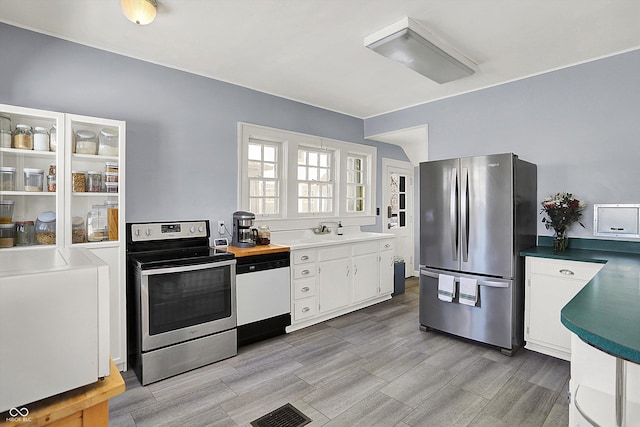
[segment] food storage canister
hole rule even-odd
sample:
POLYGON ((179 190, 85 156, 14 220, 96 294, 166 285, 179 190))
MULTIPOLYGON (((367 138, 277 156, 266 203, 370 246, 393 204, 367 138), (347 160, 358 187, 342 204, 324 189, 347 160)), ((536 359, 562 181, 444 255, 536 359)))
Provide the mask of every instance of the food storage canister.
POLYGON ((107 209, 107 220, 108 240, 118 240, 118 214, 119 210, 117 201, 105 201, 105 205, 107 209))
POLYGON ((102 192, 102 173, 97 171, 87 171, 87 177, 86 190, 89 192, 102 192))
POLYGON ((56 176, 54 175, 48 175, 47 178, 47 191, 50 192, 55 192, 56 190, 56 176))
POLYGON ((49 133, 49 150, 54 152, 57 151, 57 130, 56 125, 53 125, 50 130, 49 133))
POLYGON ((20 221, 16 223, 16 227, 15 242, 16 246, 27 246, 36 244, 35 225, 33 221, 20 221))
POLYGON ((11 223, 6 224, 0 224, 0 248, 4 248, 13 247, 15 244, 15 224, 11 223))
POLYGON ((1 131, 0 129, 0 147, 3 148, 11 148, 12 135, 10 130, 6 130, 2 129, 1 131))
POLYGON ((55 163, 50 164, 48 174, 49 175, 56 175, 56 172, 57 168, 55 163))
POLYGON ((13 148, 30 150, 33 149, 33 135, 32 130, 30 126, 25 124, 18 124, 13 134, 13 148))
POLYGON ((0 167, 0 191, 15 191, 16 173, 16 168, 12 167, 0 167))
POLYGON ((34 127, 33 134, 33 149, 37 151, 49 151, 49 134, 47 129, 43 127, 34 127))
POLYGON ((118 172, 105 172, 105 182, 118 182, 118 172))
POLYGON ((87 215, 87 240, 90 242, 95 242, 107 240, 108 236, 107 221, 107 207, 104 205, 94 205, 87 215))
POLYGON ((105 185, 105 189, 106 193, 118 193, 118 182, 106 182, 105 185))
POLYGON ((77 130, 75 133, 75 148, 74 152, 78 154, 97 154, 97 137, 94 131, 86 130, 77 130))
POLYGON ((36 240, 38 244, 46 245, 47 244, 56 244, 56 213, 52 211, 46 211, 39 214, 37 218, 35 226, 36 230, 36 240))
POLYGON ((118 163, 114 162, 105 162, 105 172, 115 172, 117 173, 119 169, 118 163))
POLYGON ((12 200, 0 200, 0 224, 4 224, 11 223, 13 218, 13 214, 15 202, 12 200))
POLYGON ((86 240, 86 232, 85 223, 83 218, 75 215, 72 219, 72 243, 84 243, 86 240))
POLYGON ((11 117, 5 114, 0 114, 0 130, 5 130, 10 132, 11 130, 11 117))
POLYGON ((40 169, 24 168, 24 191, 33 192, 39 192, 43 191, 44 177, 44 170, 40 169))
POLYGON ((114 128, 103 128, 100 132, 98 137, 99 139, 98 155, 114 156, 118 156, 119 153, 118 148, 118 130, 114 128))
POLYGON ((86 190, 86 172, 82 171, 72 171, 72 188, 73 192, 85 192, 86 190))

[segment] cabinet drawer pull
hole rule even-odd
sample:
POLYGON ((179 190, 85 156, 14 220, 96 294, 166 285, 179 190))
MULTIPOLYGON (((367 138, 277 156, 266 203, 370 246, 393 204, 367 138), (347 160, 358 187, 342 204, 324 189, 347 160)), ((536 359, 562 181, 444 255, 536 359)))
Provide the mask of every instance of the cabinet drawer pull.
POLYGON ((300 273, 303 275, 307 275, 310 274, 310 271, 308 270, 304 270, 300 273))
POLYGON ((310 290, 309 287, 303 287, 301 290, 301 292, 308 292, 310 290))
POLYGON ((309 310, 310 312, 310 308, 309 307, 305 307, 300 310, 304 313, 308 312, 309 310))
POLYGON ((385 243, 385 248, 390 248, 391 246, 391 245, 387 243, 386 245, 385 243))
POLYGON ((559 270, 560 273, 566 275, 572 275, 576 274, 572 271, 567 269, 563 269, 559 270))
POLYGON ((309 258, 309 256, 308 255, 304 255, 299 259, 304 260, 308 260, 309 258))

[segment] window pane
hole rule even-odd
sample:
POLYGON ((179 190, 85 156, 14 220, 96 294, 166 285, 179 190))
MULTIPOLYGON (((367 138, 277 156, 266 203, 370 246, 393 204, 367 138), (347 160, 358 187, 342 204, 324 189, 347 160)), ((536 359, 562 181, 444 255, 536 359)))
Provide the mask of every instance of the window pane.
POLYGON ((359 171, 363 170, 362 169, 362 159, 358 158, 355 158, 354 161, 354 165, 353 169, 359 171))
POLYGON ((347 210, 350 212, 354 212, 355 210, 355 200, 351 199, 352 200, 347 200, 347 210))
POLYGON ((322 212, 331 212, 332 210, 332 200, 330 199, 322 199, 322 212))
POLYGON ((263 177, 268 178, 274 178, 276 177, 276 173, 275 164, 269 163, 264 163, 264 166, 263 177))
POLYGON ((354 183, 362 184, 362 173, 360 172, 353 172, 354 174, 354 183))
POLYGON ((309 212, 308 207, 308 199, 298 199, 298 212, 301 213, 307 213, 309 212))
POLYGON ((405 200, 406 195, 403 193, 401 194, 399 194, 399 209, 406 209, 405 204, 406 203, 405 200))
POLYGON ((263 181, 254 179, 249 181, 249 186, 250 190, 249 193, 250 197, 259 196, 263 195, 262 194, 262 182, 263 181))
POLYGON ((318 153, 314 152, 309 152, 308 155, 308 164, 311 165, 317 166, 319 162, 318 157, 319 159, 319 157, 318 153))
POLYGON ((364 198, 365 196, 365 187, 363 186, 357 186, 356 189, 356 197, 360 198, 364 198))
POLYGON ((298 196, 301 197, 307 197, 309 196, 308 185, 309 184, 303 183, 299 183, 298 186, 298 196))
POLYGON ((276 160, 276 147, 270 146, 264 146, 264 161, 275 162, 276 160))
POLYGON ((318 168, 312 167, 311 166, 308 170, 308 180, 313 181, 317 181, 318 179, 318 168))
POLYGON ((250 211, 256 214, 262 214, 262 210, 260 208, 260 204, 261 200, 259 199, 251 198, 250 201, 250 211))
POLYGON ((248 144, 248 159, 253 160, 260 160, 262 159, 261 150, 262 146, 257 144, 248 144))
POLYGON ((248 164, 248 177, 260 177, 262 176, 261 171, 261 162, 257 161, 249 161, 248 164))
POLYGON ((348 171, 347 174, 347 183, 356 183, 355 178, 355 172, 351 171, 348 171))
POLYGON ((329 155, 325 153, 321 153, 319 159, 319 166, 326 167, 330 166, 329 165, 329 155))
POLYGON ((298 150, 298 164, 306 164, 306 151, 304 150, 298 150))
POLYGON ((399 223, 400 227, 402 227, 406 226, 406 216, 405 212, 400 212, 399 215, 399 223))
POLYGON ((309 200, 309 212, 320 212, 319 207, 319 199, 313 199, 309 200))
POLYGON ((326 196, 329 197, 333 197, 333 184, 327 184, 326 187, 326 196))
POLYGON ((347 169, 351 169, 350 170, 354 169, 354 163, 355 159, 352 157, 348 157, 347 160, 347 169))
POLYGON ((264 201, 264 213, 267 214, 274 214, 278 213, 277 204, 277 199, 273 198, 265 198, 264 201))
POLYGON ((360 212, 364 211, 364 201, 362 200, 356 200, 356 207, 355 211, 360 212))
POLYGON ((399 179, 399 191, 401 192, 405 192, 405 176, 400 176, 399 179))
POLYGON ((328 169, 323 168, 319 169, 319 181, 323 181, 327 182, 330 181, 330 170, 328 169))
POLYGON ((302 166, 298 166, 298 172, 297 179, 300 180, 307 180, 306 171, 307 171, 306 167, 302 166))
POLYGON ((317 184, 309 184, 310 190, 310 196, 313 197, 318 197, 319 195, 319 185, 317 184))
POLYGON ((348 185, 346 191, 347 189, 347 198, 351 199, 355 197, 355 187, 351 185, 348 185))
POLYGON ((274 181, 268 181, 264 182, 264 195, 266 196, 270 196, 272 197, 277 196, 277 189, 276 182, 274 181))

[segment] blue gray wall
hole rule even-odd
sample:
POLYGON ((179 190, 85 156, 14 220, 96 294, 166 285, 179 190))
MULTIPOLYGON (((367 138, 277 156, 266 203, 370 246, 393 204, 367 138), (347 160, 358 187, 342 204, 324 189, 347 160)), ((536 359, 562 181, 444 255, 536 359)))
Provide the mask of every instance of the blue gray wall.
MULTIPOLYGON (((429 129, 429 160, 504 152, 515 152, 522 159, 538 164, 538 199, 563 190, 571 193, 588 204, 583 220, 586 230, 575 224, 570 230, 569 237, 593 238, 593 203, 640 203, 640 50, 615 56, 502 85, 414 107, 365 120, 365 132, 367 136, 428 123, 429 129)), ((553 235, 552 230, 546 230, 540 222, 537 235, 553 235)))
MULTIPOLYGON (((378 146, 378 169, 383 157, 406 160, 405 154, 399 147, 364 140, 362 120, 211 79, 110 53, 0 23, 0 103, 121 120, 127 122, 127 165, 126 222, 192 219, 224 220, 230 225, 232 213, 237 209, 237 122, 241 121, 347 141, 378 146)), ((366 228, 372 231, 382 230, 379 216, 376 225, 366 228)), ((377 203, 381 203, 379 177, 377 203)))

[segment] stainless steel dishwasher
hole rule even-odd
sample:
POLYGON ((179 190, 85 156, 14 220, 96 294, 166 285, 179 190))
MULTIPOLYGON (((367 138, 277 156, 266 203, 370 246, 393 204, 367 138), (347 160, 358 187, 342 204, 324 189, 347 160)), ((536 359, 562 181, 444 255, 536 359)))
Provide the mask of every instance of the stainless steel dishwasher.
POLYGON ((290 269, 289 251, 265 254, 236 257, 236 279, 238 339, 238 346, 245 345, 285 333, 285 328, 291 324, 290 269))

